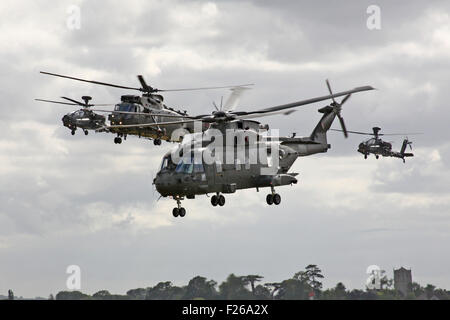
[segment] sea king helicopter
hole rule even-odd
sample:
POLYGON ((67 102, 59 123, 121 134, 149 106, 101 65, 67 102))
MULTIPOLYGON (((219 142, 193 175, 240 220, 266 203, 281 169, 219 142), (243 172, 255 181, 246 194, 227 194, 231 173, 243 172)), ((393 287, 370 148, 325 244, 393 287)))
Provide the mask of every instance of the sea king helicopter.
MULTIPOLYGON (((367 159, 369 154, 374 154, 376 159, 379 159, 380 155, 384 157, 394 157, 402 159, 405 164, 405 157, 413 157, 415 154, 406 152, 407 146, 412 150, 412 141, 409 141, 407 137, 403 141, 400 151, 392 151, 392 143, 384 141, 379 136, 396 136, 400 135, 404 136, 409 135, 416 135, 422 133, 379 133, 381 129, 380 127, 372 127, 373 133, 362 132, 354 131, 346 131, 352 134, 369 135, 374 137, 360 143, 358 147, 357 151, 364 155, 364 158, 367 159)), ((343 131, 338 129, 330 129, 336 131, 343 131)))
MULTIPOLYGON (((70 129, 73 135, 78 127, 83 129, 86 135, 91 128, 97 132, 109 132, 117 135, 113 141, 117 144, 122 143, 122 138, 126 139, 128 134, 153 139, 155 145, 160 145, 162 140, 173 142, 179 142, 184 134, 194 132, 193 124, 180 122, 188 116, 186 111, 176 110, 165 105, 163 96, 159 92, 202 90, 229 88, 234 92, 223 106, 225 111, 233 111, 243 91, 253 84, 177 89, 164 90, 155 88, 147 84, 141 74, 137 76, 142 87, 132 87, 85 79, 42 71, 40 73, 57 77, 123 89, 142 91, 142 96, 134 95, 122 95, 120 103, 116 104, 113 111, 88 109, 95 104, 89 104, 90 97, 83 97, 84 103, 66 97, 62 97, 72 103, 40 99, 35 100, 68 105, 80 105, 84 108, 68 114, 63 118, 63 124, 70 129), (105 117, 94 112, 107 112, 110 125, 105 124, 105 117), (164 126, 159 126, 160 122, 165 122, 164 126), (178 134, 173 134, 175 130, 178 134)), ((206 122, 202 130, 208 129, 206 122)))
MULTIPOLYGON (((181 121, 185 123, 199 122, 210 124, 207 130, 184 135, 182 142, 163 157, 161 168, 152 182, 162 197, 172 197, 178 204, 172 211, 174 217, 185 217, 186 211, 180 204, 184 198, 193 199, 197 195, 213 193, 210 201, 213 206, 223 206, 225 202, 224 194, 233 193, 241 189, 270 187, 271 191, 265 198, 268 205, 281 204, 281 196, 275 191, 275 187, 296 184, 298 173, 288 172, 298 157, 326 152, 331 147, 327 142, 327 133, 335 118, 339 119, 344 135, 348 135, 341 113, 342 105, 355 93, 374 89, 369 85, 333 94, 328 79, 326 82, 330 95, 304 100, 254 111, 232 111, 216 110, 211 114, 194 116, 181 121), (309 137, 275 137, 269 135, 268 126, 251 119, 276 114, 289 114, 293 108, 329 99, 333 100, 330 104, 317 110, 323 115, 309 137), (339 104, 334 98, 345 96, 339 104), (256 161, 250 157, 256 153, 256 161)), ((165 126, 164 122, 158 125, 165 126)))

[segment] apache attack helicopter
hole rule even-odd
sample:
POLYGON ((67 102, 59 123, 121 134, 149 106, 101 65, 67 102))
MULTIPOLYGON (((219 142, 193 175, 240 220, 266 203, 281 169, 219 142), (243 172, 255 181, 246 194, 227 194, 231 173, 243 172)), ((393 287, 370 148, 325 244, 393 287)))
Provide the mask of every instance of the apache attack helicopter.
POLYGON ((88 135, 88 130, 96 130, 101 128, 105 126, 105 117, 94 112, 108 112, 110 111, 98 110, 94 110, 90 108, 93 106, 109 106, 112 104, 92 104, 88 102, 92 99, 90 96, 82 96, 83 103, 79 101, 66 97, 60 97, 66 100, 72 102, 66 102, 50 100, 40 99, 34 99, 38 101, 53 103, 65 105, 79 106, 83 107, 78 110, 70 112, 63 116, 62 121, 64 126, 65 126, 71 130, 71 134, 74 135, 77 128, 81 128, 84 131, 85 135, 88 135))
MULTIPOLYGON (((122 95, 120 103, 116 104, 114 110, 109 112, 108 118, 110 125, 105 124, 101 127, 95 128, 97 132, 110 132, 117 135, 114 141, 117 144, 122 143, 122 138, 126 139, 127 135, 133 135, 153 139, 155 145, 160 145, 162 140, 173 142, 179 142, 185 133, 193 132, 194 129, 191 123, 184 124, 179 122, 187 117, 187 112, 173 109, 167 106, 163 103, 164 99, 158 92, 202 90, 230 88, 240 94, 246 87, 254 84, 249 84, 229 86, 175 89, 166 90, 154 88, 148 85, 141 74, 137 76, 142 87, 137 88, 90 80, 41 71, 40 73, 53 76, 117 88, 132 90, 136 90, 142 92, 142 96, 134 95, 122 95), (163 126, 159 126, 160 121, 167 124, 163 126), (173 134, 175 130, 178 134, 173 134)), ((230 109, 231 111, 236 101, 230 101, 230 109)), ((203 130, 207 129, 206 125, 203 130)))
POLYGON ((172 211, 174 217, 184 217, 187 211, 180 205, 183 198, 193 199, 197 195, 216 193, 211 198, 211 205, 222 206, 226 203, 223 194, 235 192, 241 189, 270 187, 271 191, 266 198, 267 205, 280 204, 281 196, 275 192, 275 187, 279 186, 296 184, 298 173, 288 172, 298 157, 325 152, 331 147, 327 142, 327 133, 336 116, 339 120, 343 131, 347 135, 346 128, 341 113, 342 104, 354 93, 374 89, 369 86, 359 87, 354 89, 333 94, 327 79, 329 95, 253 111, 228 111, 218 110, 209 115, 198 115, 182 122, 200 121, 211 125, 207 130, 185 135, 179 146, 164 156, 160 169, 152 182, 162 197, 172 197, 178 204, 172 211), (251 118, 261 117, 277 114, 289 114, 293 108, 325 100, 332 99, 330 104, 318 110, 323 115, 309 137, 278 137, 268 136, 268 125, 264 126, 251 118), (333 98, 345 96, 340 104, 333 98))
MULTIPOLYGON (((379 159, 380 155, 384 157, 394 157, 402 159, 405 164, 405 157, 413 157, 415 154, 405 152, 408 145, 412 151, 411 142, 406 137, 403 142, 402 146, 399 152, 392 151, 392 143, 384 141, 378 137, 382 136, 415 135, 422 133, 396 133, 390 134, 378 133, 382 129, 379 127, 372 127, 373 133, 360 132, 354 131, 347 131, 348 133, 364 135, 370 135, 374 137, 360 143, 358 147, 357 151, 363 154, 366 160, 369 154, 374 154, 376 159, 379 159)), ((343 131, 338 129, 330 129, 336 131, 343 131)))

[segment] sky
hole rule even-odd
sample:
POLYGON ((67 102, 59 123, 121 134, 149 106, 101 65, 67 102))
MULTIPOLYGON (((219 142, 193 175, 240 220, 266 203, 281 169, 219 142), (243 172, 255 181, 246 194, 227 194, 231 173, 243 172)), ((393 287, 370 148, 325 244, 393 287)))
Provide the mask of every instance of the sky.
MULTIPOLYGON (((66 289, 67 266, 78 265, 81 271, 81 291, 91 294, 103 289, 120 295, 133 288, 153 286, 162 281, 171 281, 176 285, 184 285, 197 274, 221 282, 231 273, 264 275, 263 283, 288 279, 309 264, 316 264, 323 270, 325 289, 342 282, 350 289, 364 289, 368 266, 377 265, 393 278, 392 269, 402 266, 412 270, 413 281, 450 289, 450 146, 448 130, 450 90, 450 5, 449 1, 290 1, 57 1, 2 1, 0 5, 0 95, 2 99, 0 152, 0 295, 13 288, 15 295, 27 297, 46 296, 66 289), (382 128, 382 132, 424 132, 411 137, 414 155, 403 164, 399 158, 364 159, 356 150, 363 137, 329 133, 331 148, 327 153, 297 159, 291 171, 300 173, 298 185, 276 188, 283 198, 280 206, 268 206, 264 201, 268 190, 244 190, 227 196, 225 207, 212 207, 206 195, 182 202, 188 213, 183 219, 171 216, 175 201, 160 197, 151 182, 164 154, 174 146, 169 142, 155 147, 151 141, 130 136, 122 145, 113 144, 113 134, 97 133, 71 135, 60 119, 71 107, 35 102, 34 98, 55 99, 63 95, 75 98, 90 94, 96 103, 118 103, 120 95, 134 92, 41 75, 40 70, 138 87, 137 75, 142 74, 149 84, 162 89, 256 83, 243 97, 237 110, 253 110, 328 94, 324 79, 329 79, 334 92, 370 84, 378 90, 354 94, 344 106, 342 112, 349 130, 369 132, 374 125, 382 128), (380 29, 368 29, 369 5, 379 6, 380 29), (70 23, 79 9, 79 29, 70 23)), ((274 116, 258 119, 285 134, 309 135, 321 116, 316 110, 328 103, 322 102, 299 108, 289 116, 274 116)), ((228 90, 165 93, 166 104, 194 115, 213 112, 213 102, 228 97, 228 90)), ((388 137, 399 150, 403 137, 388 137)))

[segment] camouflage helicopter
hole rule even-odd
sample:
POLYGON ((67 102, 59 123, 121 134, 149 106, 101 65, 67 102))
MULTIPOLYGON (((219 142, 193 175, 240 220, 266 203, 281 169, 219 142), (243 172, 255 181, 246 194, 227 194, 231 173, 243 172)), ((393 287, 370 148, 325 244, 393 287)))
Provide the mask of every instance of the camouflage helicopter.
MULTIPOLYGON (((372 127, 373 133, 362 132, 354 131, 347 131, 348 133, 364 135, 370 135, 374 137, 360 143, 358 147, 357 151, 363 154, 366 160, 369 154, 374 154, 376 159, 379 159, 380 155, 384 157, 394 157, 402 159, 405 164, 405 157, 413 157, 415 154, 405 152, 408 145, 412 151, 411 143, 413 143, 406 138, 403 141, 402 146, 399 152, 395 151, 392 151, 392 143, 384 141, 379 136, 417 135, 422 133, 378 133, 382 129, 379 127, 372 127)), ((337 132, 342 130, 336 129, 330 129, 337 132)))
MULTIPOLYGON (((179 142, 183 134, 193 132, 193 128, 192 123, 178 123, 187 117, 187 111, 176 110, 163 104, 164 99, 162 95, 157 93, 161 92, 203 90, 229 88, 233 90, 236 96, 224 105, 229 110, 233 110, 240 95, 246 87, 254 84, 194 88, 174 89, 166 90, 154 88, 147 84, 141 74, 137 76, 142 87, 131 87, 84 79, 58 74, 41 71, 40 73, 57 77, 123 89, 142 91, 142 96, 134 95, 122 95, 120 103, 116 104, 113 111, 109 111, 108 120, 110 121, 110 125, 103 124, 102 126, 95 128, 97 132, 109 132, 117 135, 114 140, 114 143, 118 144, 122 143, 122 138, 126 139, 127 135, 134 135, 147 138, 152 139, 155 145, 160 145, 162 140, 173 142, 179 142), (164 126, 159 126, 160 121, 166 123, 164 126), (172 134, 177 130, 179 134, 172 134)), ((203 130, 207 129, 206 124, 203 130)))
POLYGON ((327 132, 337 116, 346 136, 347 132, 341 113, 342 106, 353 93, 374 90, 369 85, 333 94, 327 79, 329 95, 253 111, 217 111, 210 115, 198 115, 182 122, 202 121, 211 125, 207 130, 185 135, 182 142, 178 146, 164 156, 159 171, 153 181, 157 191, 164 197, 172 197, 178 204, 172 211, 174 217, 185 217, 186 211, 180 204, 184 198, 193 199, 197 195, 214 193, 210 200, 213 206, 223 206, 225 202, 224 194, 233 193, 241 189, 271 187, 271 192, 265 197, 268 205, 281 204, 281 196, 275 192, 275 187, 296 184, 298 173, 288 172, 298 157, 326 152, 331 147, 327 142, 327 132), (330 104, 318 110, 323 115, 309 137, 280 137, 268 136, 268 126, 251 119, 276 114, 289 114, 293 108, 325 100, 332 99, 330 104), (333 98, 345 96, 340 104, 333 98), (256 158, 249 155, 256 153, 256 158))
POLYGON ((81 99, 85 102, 81 102, 67 97, 61 97, 61 98, 71 102, 56 101, 52 100, 38 99, 34 99, 37 101, 53 103, 65 105, 77 106, 81 106, 82 108, 78 110, 70 112, 63 116, 62 121, 64 126, 70 129, 73 136, 78 128, 82 129, 87 136, 88 134, 88 130, 96 130, 105 126, 105 117, 94 112, 95 111, 99 111, 108 112, 101 110, 92 110, 91 107, 94 106, 108 106, 112 104, 92 104, 88 102, 92 99, 90 96, 82 96, 81 99))

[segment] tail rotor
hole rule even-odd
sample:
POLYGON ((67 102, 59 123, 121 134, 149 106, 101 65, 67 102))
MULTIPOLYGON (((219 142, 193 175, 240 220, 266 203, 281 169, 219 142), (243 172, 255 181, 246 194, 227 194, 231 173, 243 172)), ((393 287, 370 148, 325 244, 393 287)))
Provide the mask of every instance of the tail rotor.
MULTIPOLYGON (((348 134, 344 120, 341 114, 342 106, 346 101, 350 98, 351 94, 349 94, 344 97, 340 103, 338 103, 332 96, 332 102, 330 105, 333 109, 334 112, 338 118, 343 132, 346 139, 348 136, 348 134)), ((326 79, 326 84, 328 89, 330 93, 330 95, 333 95, 330 84, 328 79, 326 79)))

